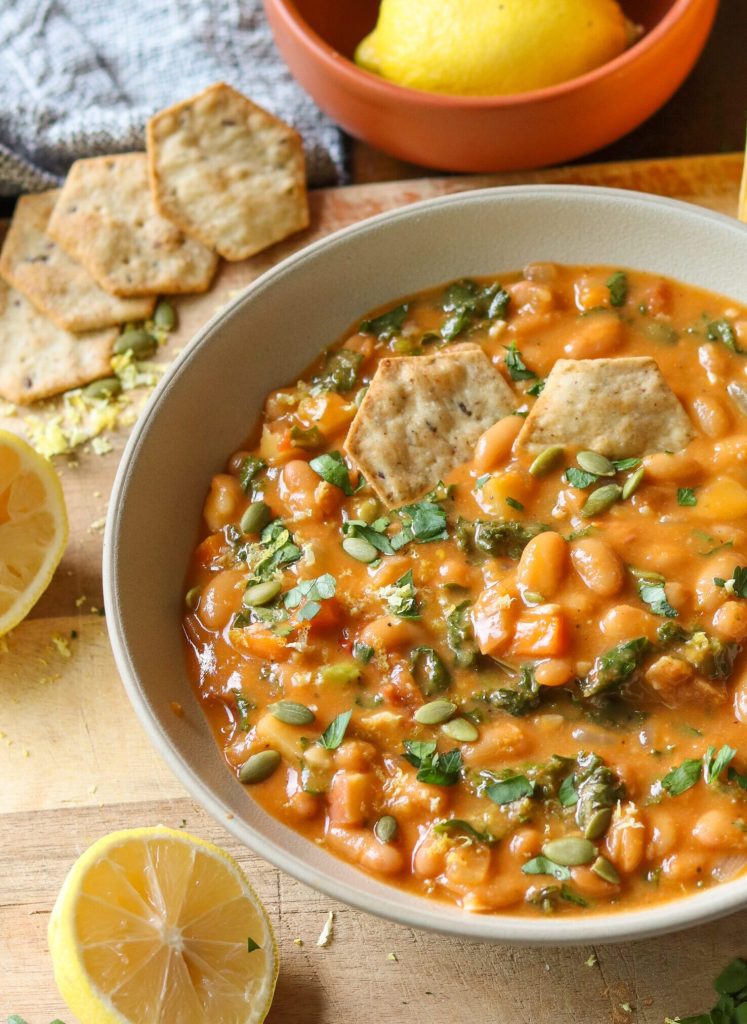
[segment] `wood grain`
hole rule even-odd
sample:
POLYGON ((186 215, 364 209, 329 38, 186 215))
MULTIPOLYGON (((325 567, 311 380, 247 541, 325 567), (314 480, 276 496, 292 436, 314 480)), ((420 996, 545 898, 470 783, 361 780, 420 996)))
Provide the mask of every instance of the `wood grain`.
MULTIPOLYGON (((101 523, 125 435, 113 437, 114 451, 100 458, 85 449, 58 461, 71 521, 71 542, 52 585, 29 617, 0 648, 0 1017, 16 1012, 31 1024, 46 1024, 55 1017, 74 1024, 55 990, 46 945, 46 923, 59 886, 72 861, 92 840, 110 830, 161 822, 208 837, 232 851, 249 872, 277 927, 283 966, 270 1024, 352 1024, 357 1021, 426 1019, 431 1024, 621 1024, 625 1021, 661 1024, 665 1015, 692 1013, 711 1005, 710 980, 728 958, 747 951, 743 937, 746 913, 681 936, 622 946, 535 950, 471 943, 401 928, 335 904, 275 870, 239 845, 192 801, 149 745, 118 680, 101 615, 101 523), (335 937, 323 950, 315 944, 329 909, 336 913, 335 937)), ((180 325, 165 354, 172 356, 238 290, 279 259, 309 241, 362 218, 424 198, 470 189, 521 182, 573 182, 635 189, 674 196, 735 216, 742 159, 738 155, 579 167, 495 178, 434 178, 322 191, 312 195, 313 221, 308 232, 242 264, 224 264, 211 294, 179 300, 180 325)), ((5 424, 19 430, 19 420, 10 417, 5 424)))

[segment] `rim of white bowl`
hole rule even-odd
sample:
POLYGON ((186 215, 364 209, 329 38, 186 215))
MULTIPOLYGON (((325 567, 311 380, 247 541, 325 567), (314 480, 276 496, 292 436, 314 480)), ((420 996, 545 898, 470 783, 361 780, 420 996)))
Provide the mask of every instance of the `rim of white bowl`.
MULTIPOLYGON (((124 448, 111 493, 103 546, 103 587, 107 627, 117 669, 130 700, 153 746, 183 785, 210 815, 244 845, 284 872, 328 896, 357 909, 401 925, 469 939, 524 945, 575 945, 640 940, 691 927, 723 917, 747 906, 747 875, 697 894, 656 904, 652 908, 549 919, 496 913, 482 915, 458 911, 446 902, 411 896, 418 909, 399 903, 399 890, 363 872, 369 884, 372 880, 381 891, 375 898, 327 872, 322 874, 275 841, 256 835, 247 822, 235 817, 219 796, 200 778, 190 761, 181 755, 148 707, 121 627, 115 542, 138 449, 167 395, 170 384, 186 371, 194 355, 251 294, 271 286, 274 279, 313 258, 318 252, 349 237, 377 229, 382 224, 420 216, 436 208, 515 196, 560 201, 565 196, 669 207, 684 217, 709 221, 739 233, 747 233, 747 225, 725 215, 678 200, 635 191, 592 186, 551 184, 503 186, 460 192, 425 200, 379 214, 329 234, 274 265, 238 294, 196 333, 158 384, 135 425, 124 448)), ((339 859, 330 853, 331 864, 339 859)))

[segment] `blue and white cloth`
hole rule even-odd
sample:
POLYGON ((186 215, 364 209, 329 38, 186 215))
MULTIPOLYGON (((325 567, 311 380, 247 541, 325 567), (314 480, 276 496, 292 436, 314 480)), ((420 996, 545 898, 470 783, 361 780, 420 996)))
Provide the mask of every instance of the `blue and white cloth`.
POLYGON ((328 185, 344 182, 346 175, 344 136, 294 81, 275 47, 259 0, 0 0, 0 196, 58 186, 72 162, 79 157, 144 149, 144 123, 155 111, 185 98, 216 81, 226 81, 299 130, 304 139, 310 185, 328 185))

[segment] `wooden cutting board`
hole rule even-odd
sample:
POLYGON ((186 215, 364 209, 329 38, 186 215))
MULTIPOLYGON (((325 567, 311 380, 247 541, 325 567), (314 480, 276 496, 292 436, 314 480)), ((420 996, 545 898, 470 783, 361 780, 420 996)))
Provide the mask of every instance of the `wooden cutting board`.
MULTIPOLYGON (((275 870, 244 848, 195 804, 150 746, 124 694, 110 652, 101 606, 102 523, 124 436, 112 437, 113 452, 99 457, 88 449, 55 460, 63 481, 71 523, 70 546, 52 584, 29 618, 0 647, 0 1020, 15 1012, 32 1024, 48 1024, 54 1018, 74 1024, 55 989, 46 941, 48 916, 63 877, 74 858, 93 840, 111 829, 160 823, 185 828, 227 847, 245 867, 272 916, 283 962, 270 1024, 343 1024, 380 1019, 403 1024, 422 1019, 432 1024, 623 1024, 662 1024, 664 1017, 697 1012, 711 1006, 710 981, 727 959, 747 952, 747 912, 679 936, 619 946, 534 950, 455 940, 396 926, 341 906, 275 870), (315 944, 330 909, 335 912, 334 939, 325 949, 315 944)), ((562 182, 622 187, 675 197, 735 216, 742 159, 738 155, 588 166, 490 178, 457 177, 356 186, 313 193, 310 231, 252 260, 224 266, 211 293, 179 300, 180 326, 166 350, 172 355, 236 292, 274 262, 308 242, 365 217, 421 199, 489 185, 562 182)))

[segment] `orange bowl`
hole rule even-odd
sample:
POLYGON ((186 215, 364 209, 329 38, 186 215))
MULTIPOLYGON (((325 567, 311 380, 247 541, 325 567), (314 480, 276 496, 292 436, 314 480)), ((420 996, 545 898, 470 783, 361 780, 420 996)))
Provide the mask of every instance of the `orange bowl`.
POLYGON ((476 172, 518 170, 567 161, 607 145, 638 126, 668 100, 688 75, 706 43, 719 0, 621 0, 627 15, 646 30, 642 38, 622 55, 585 75, 545 89, 505 96, 463 97, 424 92, 396 85, 357 67, 351 59, 355 46, 375 25, 379 0, 360 0, 340 6, 339 0, 265 0, 265 8, 278 48, 298 81, 332 119, 353 135, 401 159, 442 170, 476 172))

